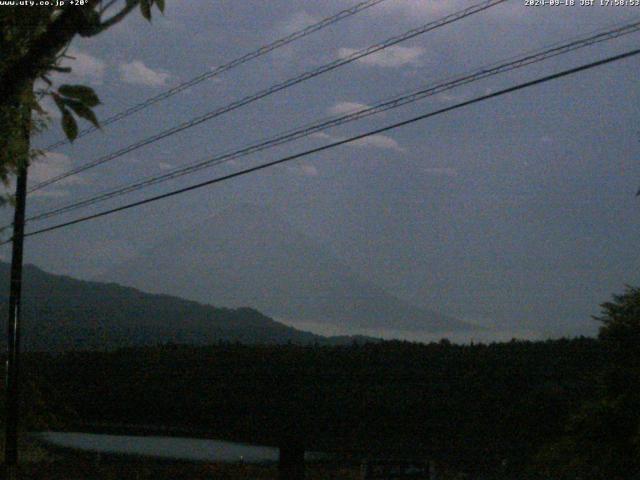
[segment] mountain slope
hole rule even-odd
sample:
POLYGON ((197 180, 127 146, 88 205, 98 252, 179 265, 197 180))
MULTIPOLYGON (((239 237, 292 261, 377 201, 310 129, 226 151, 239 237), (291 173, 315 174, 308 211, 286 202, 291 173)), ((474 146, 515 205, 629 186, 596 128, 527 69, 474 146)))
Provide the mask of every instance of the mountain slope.
POLYGON ((470 325, 456 319, 406 303, 382 289, 360 278, 319 243, 296 231, 278 215, 268 209, 249 205, 240 205, 226 210, 171 238, 166 239, 107 273, 102 278, 156 293, 169 293, 206 303, 234 307, 249 306, 292 323, 303 321, 361 328, 384 328, 433 332, 472 329, 470 325))
MULTIPOLYGON (((138 345, 151 345, 170 342, 200 345, 222 341, 249 343, 350 343, 354 338, 326 338, 286 326, 251 308, 230 309, 214 307, 166 295, 155 295, 115 284, 82 281, 67 277, 50 274, 28 264, 24 269, 23 296, 23 318, 22 341, 26 349, 35 350, 99 349, 138 345)), ((7 313, 7 294, 10 268, 8 264, 0 262, 0 326, 5 332, 7 313)))

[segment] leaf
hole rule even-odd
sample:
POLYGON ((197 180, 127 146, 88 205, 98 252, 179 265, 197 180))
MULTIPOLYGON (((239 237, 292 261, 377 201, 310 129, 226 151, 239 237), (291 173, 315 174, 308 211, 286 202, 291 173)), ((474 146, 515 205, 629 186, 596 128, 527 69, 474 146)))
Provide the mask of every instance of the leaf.
POLYGON ((140 6, 143 17, 150 21, 151 19, 151 8, 150 1, 148 0, 140 0, 140 6))
POLYGON ((76 100, 64 99, 64 103, 75 112, 78 116, 83 118, 91 122, 96 128, 100 128, 99 123, 94 113, 88 106, 83 103, 76 100))
POLYGON ((71 113, 65 108, 62 113, 62 127, 69 141, 73 142, 77 136, 78 132, 77 124, 71 113))
POLYGON ((45 115, 47 112, 43 109, 38 101, 34 101, 32 107, 32 109, 41 115, 45 115))
POLYGON ((64 103, 62 97, 55 93, 51 93, 52 97, 58 108, 61 112, 62 113, 65 109, 64 103))
POLYGON ((100 29, 100 14, 96 11, 92 9, 83 9, 84 17, 84 21, 79 23, 77 28, 80 36, 89 37, 99 33, 100 29))
POLYGON ((155 2, 160 12, 164 14, 165 6, 165 0, 155 0, 155 2))
POLYGON ((55 71, 65 73, 69 73, 72 71, 71 67, 63 67, 57 66, 53 65, 55 66, 50 66, 49 69, 55 71))
POLYGON ((66 97, 69 97, 77 99, 89 107, 94 107, 100 104, 100 100, 92 88, 82 85, 70 85, 66 84, 59 87, 58 92, 66 97))

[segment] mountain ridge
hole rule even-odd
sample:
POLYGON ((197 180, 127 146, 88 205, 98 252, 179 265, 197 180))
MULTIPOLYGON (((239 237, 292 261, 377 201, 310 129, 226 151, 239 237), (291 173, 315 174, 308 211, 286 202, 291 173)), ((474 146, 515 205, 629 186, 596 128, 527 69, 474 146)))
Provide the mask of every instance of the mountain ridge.
POLYGON ((473 330, 477 327, 460 320, 404 301, 360 276, 322 244, 296 230, 278 214, 267 208, 249 204, 240 204, 219 211, 191 228, 161 240, 99 277, 102 280, 113 281, 154 293, 169 293, 206 303, 230 306, 250 305, 274 318, 285 318, 295 324, 312 322, 361 328, 381 327, 409 331, 441 332, 456 330, 473 330))
MULTIPOLYGON (((225 342, 280 344, 285 343, 310 344, 347 344, 356 341, 378 341, 372 337, 357 336, 351 337, 343 336, 327 337, 300 330, 281 323, 250 307, 232 308, 217 307, 165 294, 153 294, 119 284, 80 280, 67 276, 49 273, 33 265, 25 265, 23 275, 22 316, 22 339, 26 350, 60 351, 78 349, 110 349, 132 346, 143 346, 167 343, 181 343, 197 345, 225 342)), ((0 261, 0 325, 6 327, 10 265, 0 261)))

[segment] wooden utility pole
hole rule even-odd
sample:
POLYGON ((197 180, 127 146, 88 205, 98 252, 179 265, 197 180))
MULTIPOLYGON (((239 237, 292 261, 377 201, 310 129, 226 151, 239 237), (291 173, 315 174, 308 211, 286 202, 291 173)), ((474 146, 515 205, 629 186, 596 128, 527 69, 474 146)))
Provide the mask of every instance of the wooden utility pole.
MULTIPOLYGON (((13 478, 18 460, 19 385, 20 329, 24 229, 27 191, 27 175, 29 160, 31 121, 31 107, 29 101, 22 98, 19 101, 20 114, 17 119, 23 124, 23 143, 19 149, 19 158, 17 162, 17 171, 12 243, 12 252, 8 318, 7 323, 7 349, 5 395, 5 409, 4 468, 5 478, 13 478)), ((31 83, 26 95, 31 95, 31 83)))
POLYGON ((17 464, 18 455, 17 448, 19 405, 19 366, 20 344, 21 297, 22 277, 24 226, 26 203, 27 166, 23 165, 19 169, 17 179, 15 201, 16 201, 13 227, 11 271, 9 301, 9 309, 7 335, 7 343, 8 347, 6 369, 5 432, 5 466, 11 468, 17 464))

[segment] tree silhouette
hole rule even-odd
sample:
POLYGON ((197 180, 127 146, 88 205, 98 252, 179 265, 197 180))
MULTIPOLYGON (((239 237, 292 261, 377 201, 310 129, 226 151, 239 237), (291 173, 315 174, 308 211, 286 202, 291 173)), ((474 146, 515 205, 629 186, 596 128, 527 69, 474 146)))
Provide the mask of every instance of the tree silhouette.
POLYGON ((51 96, 62 114, 61 123, 64 133, 70 141, 74 140, 78 131, 76 118, 82 118, 98 126, 98 121, 92 110, 99 102, 97 95, 90 87, 79 85, 63 85, 56 89, 49 76, 52 72, 68 73, 72 69, 60 66, 60 62, 66 57, 66 49, 76 36, 94 37, 122 20, 138 6, 143 16, 150 21, 152 5, 164 12, 165 0, 80 0, 72 3, 68 1, 60 6, 5 6, 0 9, 0 113, 0 178, 6 183, 10 175, 28 160, 29 136, 24 134, 25 129, 30 133, 34 131, 31 124, 31 110, 43 117, 44 113, 38 102, 45 96, 51 96), (37 79, 43 80, 44 87, 33 87, 37 79))

